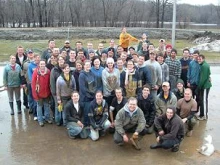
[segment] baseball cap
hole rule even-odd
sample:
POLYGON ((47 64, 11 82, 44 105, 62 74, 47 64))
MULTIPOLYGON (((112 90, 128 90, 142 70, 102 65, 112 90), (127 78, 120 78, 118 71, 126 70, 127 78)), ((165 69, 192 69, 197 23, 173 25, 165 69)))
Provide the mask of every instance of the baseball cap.
POLYGON ((30 48, 27 52, 29 55, 29 53, 33 53, 33 52, 30 48))
POLYGON ((162 86, 169 86, 170 85, 169 82, 163 82, 162 86))
POLYGON ((88 53, 94 53, 96 52, 92 49, 90 49, 89 48, 88 53))
POLYGON ((66 39, 65 44, 70 44, 70 42, 71 41, 67 40, 66 39))

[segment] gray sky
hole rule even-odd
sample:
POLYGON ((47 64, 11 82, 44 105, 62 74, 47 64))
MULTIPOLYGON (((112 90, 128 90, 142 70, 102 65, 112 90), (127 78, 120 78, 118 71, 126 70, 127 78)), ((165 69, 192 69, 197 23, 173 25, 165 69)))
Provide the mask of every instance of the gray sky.
POLYGON ((195 5, 206 5, 211 3, 215 5, 219 5, 217 4, 220 3, 220 0, 177 0, 178 5, 179 4, 181 3, 185 3, 195 5))

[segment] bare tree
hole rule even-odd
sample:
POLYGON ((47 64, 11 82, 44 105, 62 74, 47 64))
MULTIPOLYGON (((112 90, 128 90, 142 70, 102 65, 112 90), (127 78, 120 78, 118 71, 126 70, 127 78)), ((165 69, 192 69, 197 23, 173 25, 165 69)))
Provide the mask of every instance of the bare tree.
POLYGON ((5 13, 4 9, 5 5, 5 1, 0 1, 0 27, 5 27, 5 13))
POLYGON ((110 13, 111 17, 111 21, 110 26, 113 27, 115 26, 116 22, 118 22, 120 14, 122 11, 122 9, 126 8, 126 2, 129 0, 113 0, 113 4, 112 5, 114 6, 112 10, 111 11, 111 15, 110 13))
POLYGON ((220 25, 220 0, 218 1, 218 5, 216 7, 217 16, 218 20, 217 18, 218 24, 219 27, 220 25))
POLYGON ((35 10, 34 4, 34 0, 29 0, 29 2, 31 10, 31 20, 33 21, 32 24, 33 22, 33 27, 37 26, 36 25, 35 16, 35 12, 34 8, 35 10))
POLYGON ((43 21, 42 10, 42 6, 40 0, 37 0, 37 5, 38 11, 37 15, 38 13, 39 27, 43 27, 43 21))
POLYGON ((111 6, 111 2, 110 1, 112 0, 101 0, 103 12, 104 22, 104 27, 107 27, 108 16, 110 7, 111 6))
POLYGON ((84 2, 84 0, 69 0, 70 6, 70 12, 73 12, 71 16, 73 20, 73 13, 76 15, 75 20, 76 18, 77 26, 81 26, 81 22, 82 24, 81 19, 81 15, 83 11, 82 10, 82 5, 84 2))
MULTIPOLYGON (((0 0, 0 27, 23 27, 40 26, 38 27, 68 26, 70 22, 72 26, 105 26, 116 27, 125 25, 135 27, 139 26, 150 27, 165 27, 164 22, 172 21, 172 9, 171 0, 0 0)), ((217 6, 212 5, 198 6, 179 4, 177 6, 177 18, 182 28, 186 28, 190 21, 200 23, 216 23, 220 24, 220 13, 219 5, 217 6)))
POLYGON ((170 0, 162 0, 162 4, 160 5, 162 5, 161 18, 161 28, 165 27, 164 26, 164 20, 166 11, 166 7, 170 4, 172 4, 168 1, 170 0))

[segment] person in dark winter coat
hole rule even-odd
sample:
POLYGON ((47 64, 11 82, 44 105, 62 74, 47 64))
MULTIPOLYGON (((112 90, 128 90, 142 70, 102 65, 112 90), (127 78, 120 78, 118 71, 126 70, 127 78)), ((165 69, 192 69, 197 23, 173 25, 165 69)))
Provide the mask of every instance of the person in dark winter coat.
POLYGON ((143 111, 146 122, 146 127, 147 133, 151 134, 153 131, 153 125, 156 112, 154 102, 152 96, 150 94, 150 86, 145 85, 145 86, 142 87, 142 95, 139 95, 138 98, 138 107, 143 111))
POLYGON ((61 56, 59 56, 58 59, 58 65, 54 67, 51 71, 50 80, 50 88, 53 100, 52 98, 52 102, 54 108, 55 106, 55 121, 58 127, 59 126, 61 125, 60 120, 58 109, 58 106, 56 92, 56 82, 58 78, 61 74, 62 73, 62 69, 61 69, 63 66, 65 61, 63 57, 61 56))
MULTIPOLYGON (((17 48, 17 52, 15 56, 16 56, 16 62, 21 68, 22 71, 23 69, 23 65, 26 60, 27 60, 27 56, 25 52, 24 54, 24 48, 22 46, 18 46, 17 48)), ((25 88, 23 88, 23 105, 27 108, 25 109, 29 109, 28 100, 27 94, 25 92, 25 88)))
POLYGON ((187 74, 190 62, 191 62, 191 59, 189 57, 190 52, 189 49, 188 50, 187 48, 183 50, 183 56, 180 60, 181 64, 181 70, 182 68, 181 73, 181 78, 184 82, 184 87, 187 87, 187 74))
POLYGON ((179 150, 179 146, 184 137, 184 125, 182 120, 176 113, 176 108, 173 106, 171 106, 167 108, 166 113, 155 118, 154 122, 155 126, 156 138, 157 144, 154 144, 149 147, 152 149, 161 148, 168 149, 172 148, 171 149, 172 152, 176 152, 179 150))
POLYGON ((86 134, 86 128, 84 127, 83 118, 84 120, 83 110, 80 105, 79 102, 79 94, 77 91, 73 91, 71 95, 71 100, 67 102, 68 103, 64 106, 64 110, 66 113, 67 129, 69 137, 73 139, 77 137, 83 138, 87 138, 88 136, 87 132, 86 134))
POLYGON ((95 94, 97 90, 97 83, 95 75, 91 72, 91 62, 90 60, 86 60, 84 64, 84 70, 80 72, 79 79, 80 89, 79 87, 80 99, 80 103, 84 111, 84 121, 86 126, 90 125, 89 124, 89 120, 88 116, 90 103, 95 97, 95 94))

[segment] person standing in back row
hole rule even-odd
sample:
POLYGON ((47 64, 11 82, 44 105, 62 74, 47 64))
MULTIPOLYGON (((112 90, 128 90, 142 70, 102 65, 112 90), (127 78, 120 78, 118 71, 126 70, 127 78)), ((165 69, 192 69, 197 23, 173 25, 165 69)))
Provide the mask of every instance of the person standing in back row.
POLYGON ((198 62, 200 65, 201 66, 200 71, 199 81, 197 89, 199 93, 200 110, 200 114, 198 118, 200 120, 204 120, 208 118, 208 96, 210 89, 212 87, 211 80, 210 74, 211 76, 210 66, 205 60, 205 56, 203 55, 199 55, 198 60, 198 62))
MULTIPOLYGON (((18 46, 17 48, 17 52, 15 58, 16 56, 16 62, 19 66, 20 64, 20 66, 23 71, 23 67, 24 61, 25 61, 27 60, 27 56, 24 52, 24 48, 22 46, 18 46)), ((28 100, 27 93, 26 95, 25 90, 23 87, 23 104, 27 110, 28 108, 29 110, 28 100)))
POLYGON ((172 49, 171 52, 170 58, 166 58, 165 63, 168 65, 169 69, 169 75, 170 87, 172 91, 175 87, 178 79, 180 79, 181 73, 181 65, 180 61, 176 58, 177 54, 177 50, 176 49, 172 49))
POLYGON ((17 105, 17 113, 20 114, 21 114, 21 106, 20 95, 21 77, 21 67, 14 61, 16 61, 16 57, 13 55, 11 55, 10 58, 10 63, 5 66, 3 75, 3 79, 4 89, 7 90, 9 100, 9 104, 11 109, 11 115, 14 115, 13 97, 14 93, 17 105))

